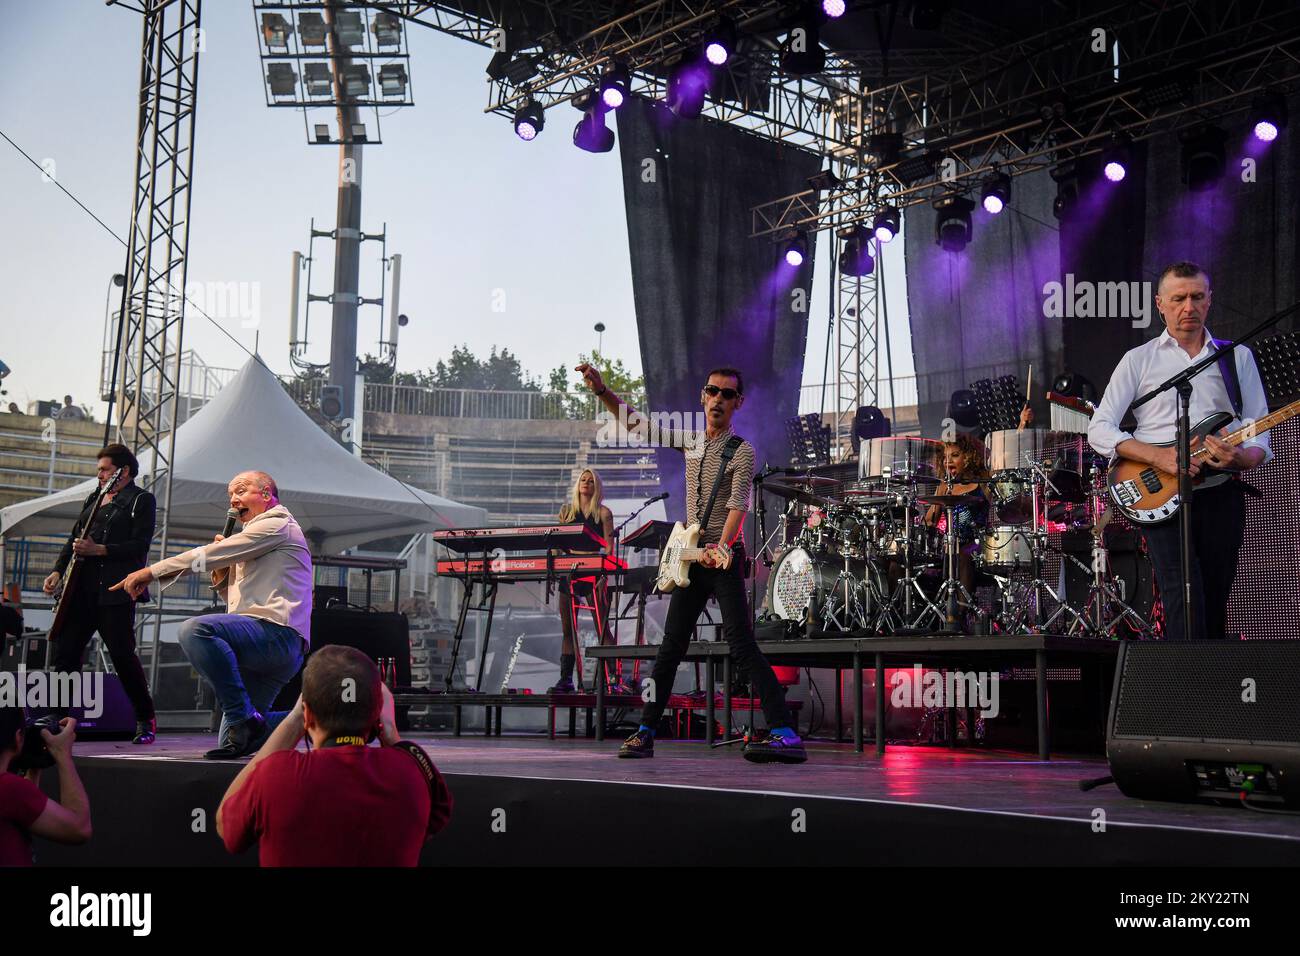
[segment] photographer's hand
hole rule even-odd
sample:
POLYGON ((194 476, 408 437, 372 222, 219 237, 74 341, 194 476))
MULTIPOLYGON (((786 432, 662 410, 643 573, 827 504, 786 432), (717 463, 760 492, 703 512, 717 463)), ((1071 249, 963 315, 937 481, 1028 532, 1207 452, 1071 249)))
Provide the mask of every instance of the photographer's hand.
POLYGON ((392 746, 401 740, 397 727, 395 715, 395 702, 391 692, 386 684, 381 684, 382 701, 380 720, 380 743, 385 746, 392 746))

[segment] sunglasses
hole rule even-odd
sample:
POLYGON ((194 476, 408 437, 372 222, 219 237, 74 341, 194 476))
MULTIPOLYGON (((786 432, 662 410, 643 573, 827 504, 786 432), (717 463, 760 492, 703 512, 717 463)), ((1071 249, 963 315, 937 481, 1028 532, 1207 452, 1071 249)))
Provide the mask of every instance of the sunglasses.
POLYGON ((736 389, 719 387, 715 385, 709 384, 703 387, 703 391, 710 397, 715 397, 720 394, 726 400, 734 400, 739 394, 736 389))

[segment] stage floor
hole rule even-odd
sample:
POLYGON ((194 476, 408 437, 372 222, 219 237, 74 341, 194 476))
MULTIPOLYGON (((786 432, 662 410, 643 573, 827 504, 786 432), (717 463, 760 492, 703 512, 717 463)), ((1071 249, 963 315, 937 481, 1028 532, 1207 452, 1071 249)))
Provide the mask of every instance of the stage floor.
MULTIPOLYGON (((892 745, 885 757, 853 753, 850 744, 812 743, 804 765, 756 765, 743 760, 739 745, 712 749, 698 741, 660 741, 653 760, 617 760, 618 742, 511 736, 487 739, 410 734, 430 752, 458 799, 453 825, 498 806, 540 811, 558 825, 577 809, 571 825, 585 835, 625 831, 636 806, 653 806, 655 816, 675 805, 697 828, 680 835, 697 842, 718 837, 718 829, 741 824, 741 805, 788 831, 792 808, 805 808, 812 820, 819 814, 852 843, 888 844, 886 856, 894 857, 911 827, 921 862, 1228 863, 1234 858, 1262 863, 1300 860, 1300 818, 1230 807, 1131 800, 1110 784, 1084 793, 1078 781, 1105 776, 1108 767, 1103 759, 1059 757, 1047 762, 1013 752, 892 745), (997 859, 963 860, 959 845, 944 850, 945 842, 982 832, 998 838, 990 844, 997 859)), ((128 789, 137 770, 161 784, 167 779, 207 779, 217 796, 242 762, 208 762, 200 754, 214 744, 211 736, 164 734, 153 747, 139 748, 124 742, 77 742, 78 765, 93 768, 97 778, 128 789)))

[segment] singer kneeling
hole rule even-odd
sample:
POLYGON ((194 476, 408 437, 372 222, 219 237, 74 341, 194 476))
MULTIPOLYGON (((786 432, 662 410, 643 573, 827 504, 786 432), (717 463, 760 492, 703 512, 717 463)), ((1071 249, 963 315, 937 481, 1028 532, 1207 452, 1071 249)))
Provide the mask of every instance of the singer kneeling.
POLYGON ((227 602, 229 613, 197 616, 182 624, 179 638, 182 649, 195 669, 211 687, 223 711, 218 747, 204 754, 207 759, 233 759, 253 754, 285 713, 269 714, 271 703, 300 668, 309 646, 313 569, 308 545, 296 520, 279 501, 275 481, 263 472, 252 471, 239 474, 229 483, 230 507, 244 527, 238 534, 216 536, 213 543, 165 559, 132 574, 114 586, 136 596, 154 579, 168 584, 186 572, 212 572, 213 584, 227 602))

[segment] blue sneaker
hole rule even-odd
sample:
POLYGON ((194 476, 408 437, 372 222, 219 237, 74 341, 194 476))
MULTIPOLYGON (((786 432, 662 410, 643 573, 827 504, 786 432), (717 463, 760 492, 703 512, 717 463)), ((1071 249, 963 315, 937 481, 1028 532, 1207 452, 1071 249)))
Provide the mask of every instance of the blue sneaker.
POLYGON ((778 736, 769 731, 763 739, 751 740, 744 746, 743 757, 751 762, 762 763, 774 762, 789 763, 801 763, 807 761, 807 754, 799 736, 778 736))

